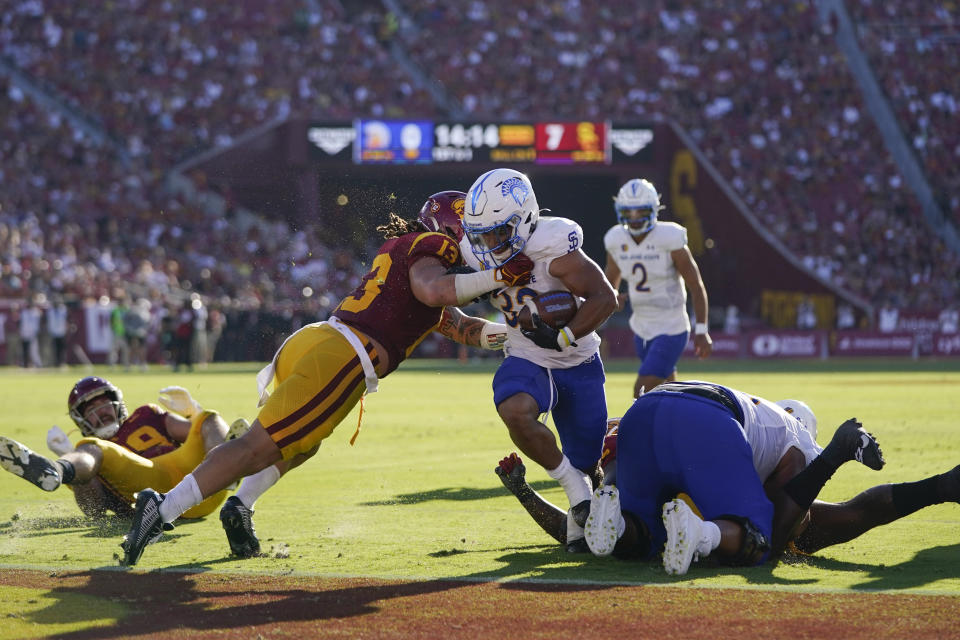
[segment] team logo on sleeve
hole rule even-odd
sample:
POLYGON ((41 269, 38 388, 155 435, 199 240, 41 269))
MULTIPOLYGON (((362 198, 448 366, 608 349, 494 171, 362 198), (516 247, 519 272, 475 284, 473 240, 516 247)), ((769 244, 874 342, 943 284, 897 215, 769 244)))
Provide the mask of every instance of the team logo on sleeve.
POLYGON ((522 180, 516 177, 512 177, 504 181, 501 186, 501 191, 503 196, 510 195, 514 200, 518 206, 522 206, 529 194, 529 190, 522 180))

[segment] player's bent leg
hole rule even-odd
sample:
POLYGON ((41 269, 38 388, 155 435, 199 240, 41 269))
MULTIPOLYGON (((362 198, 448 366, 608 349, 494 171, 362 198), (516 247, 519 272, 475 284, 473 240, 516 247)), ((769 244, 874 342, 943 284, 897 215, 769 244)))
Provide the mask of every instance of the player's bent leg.
POLYGON ((258 472, 281 459, 280 450, 264 429, 260 426, 259 421, 255 421, 248 432, 243 436, 213 449, 204 460, 192 473, 203 496, 207 497, 223 489, 235 480, 258 472))
POLYGON ((517 393, 502 401, 497 407, 498 413, 507 428, 512 441, 528 459, 537 463, 546 469, 556 468, 562 461, 563 455, 557 445, 556 438, 551 430, 537 420, 541 412, 533 397, 525 393, 517 393))
POLYGON ((201 423, 200 430, 203 442, 205 452, 209 452, 210 450, 226 441, 229 429, 230 429, 225 420, 217 412, 207 412, 201 423))
POLYGON ((638 397, 643 393, 649 392, 657 386, 665 381, 665 379, 658 376, 650 375, 639 375, 635 381, 633 393, 635 398, 638 397))

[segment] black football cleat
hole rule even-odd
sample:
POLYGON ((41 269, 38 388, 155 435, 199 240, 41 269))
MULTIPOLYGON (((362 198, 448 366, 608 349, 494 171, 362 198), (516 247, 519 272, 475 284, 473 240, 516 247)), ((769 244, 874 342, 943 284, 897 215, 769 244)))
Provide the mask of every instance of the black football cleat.
POLYGON ((864 430, 861 423, 854 418, 844 422, 836 431, 827 448, 833 449, 846 460, 855 460, 874 470, 880 470, 885 464, 882 452, 877 441, 873 435, 864 430))
POLYGON ((55 491, 61 484, 61 475, 57 465, 47 458, 34 452, 24 445, 14 440, 4 437, 0 437, 0 467, 28 481, 45 491, 55 491))
POLYGON ((591 499, 586 499, 576 505, 572 506, 570 510, 574 521, 581 527, 584 526, 590 513, 591 503, 591 499))
POLYGON ((255 531, 252 521, 254 511, 246 507, 238 497, 232 495, 226 501, 220 512, 221 523, 227 536, 231 551, 236 556, 242 558, 250 558, 260 554, 260 543, 255 531))
POLYGON ((575 554, 592 553, 585 538, 581 537, 572 540, 565 545, 565 549, 567 553, 575 554))
POLYGON ((133 566, 139 561, 146 545, 157 542, 162 536, 163 532, 174 529, 172 524, 162 522, 159 512, 159 507, 164 499, 163 495, 151 489, 144 489, 138 493, 132 525, 130 531, 125 535, 121 546, 124 552, 123 564, 127 566, 133 566))

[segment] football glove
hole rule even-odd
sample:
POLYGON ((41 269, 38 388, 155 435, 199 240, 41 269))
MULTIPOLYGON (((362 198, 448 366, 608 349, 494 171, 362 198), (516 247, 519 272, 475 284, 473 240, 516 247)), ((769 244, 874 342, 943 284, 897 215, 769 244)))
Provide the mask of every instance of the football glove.
POLYGON ((53 425, 47 432, 46 442, 49 449, 59 457, 73 450, 73 447, 66 433, 57 425, 53 425))
POLYGON ((569 346, 578 346, 573 337, 572 331, 565 327, 559 330, 552 327, 543 322, 538 313, 532 312, 531 317, 533 325, 532 329, 521 328, 521 333, 526 337, 542 348, 560 351, 569 346))
POLYGON ((534 263, 529 257, 522 253, 518 253, 503 266, 495 269, 495 279, 505 287, 518 286, 528 284, 531 280, 534 263))
POLYGON ((186 418, 190 419, 203 411, 202 407, 194 400, 188 390, 179 386, 169 386, 160 390, 160 395, 157 401, 170 411, 177 413, 186 418))

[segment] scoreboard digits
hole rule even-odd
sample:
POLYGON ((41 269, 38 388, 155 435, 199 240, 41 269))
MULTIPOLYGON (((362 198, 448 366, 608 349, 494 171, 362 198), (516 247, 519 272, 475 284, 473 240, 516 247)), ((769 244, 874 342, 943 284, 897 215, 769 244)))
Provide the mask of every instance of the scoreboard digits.
POLYGON ((447 122, 359 119, 350 127, 335 122, 310 126, 307 136, 317 156, 325 160, 344 160, 350 156, 355 164, 399 164, 506 163, 556 165, 573 165, 582 164, 607 165, 629 159, 648 160, 652 149, 653 129, 641 126, 633 128, 613 127, 609 121, 486 122, 447 122))

